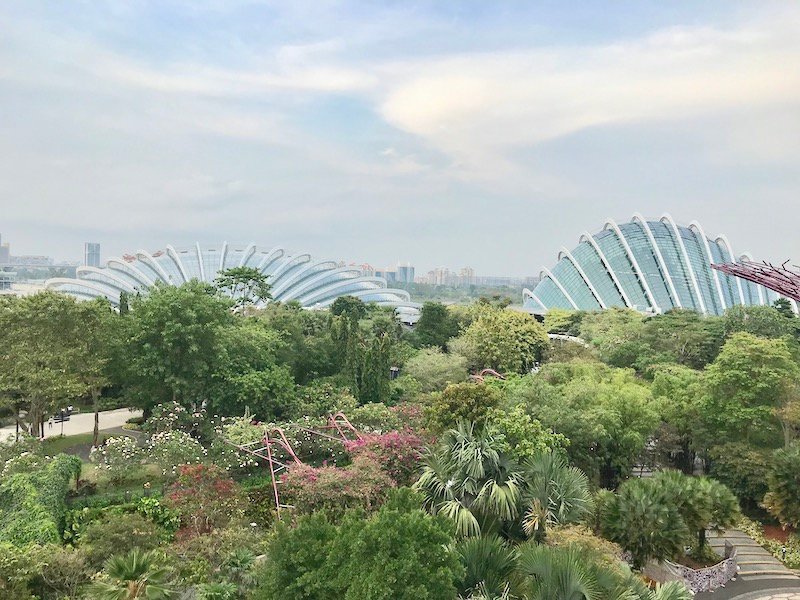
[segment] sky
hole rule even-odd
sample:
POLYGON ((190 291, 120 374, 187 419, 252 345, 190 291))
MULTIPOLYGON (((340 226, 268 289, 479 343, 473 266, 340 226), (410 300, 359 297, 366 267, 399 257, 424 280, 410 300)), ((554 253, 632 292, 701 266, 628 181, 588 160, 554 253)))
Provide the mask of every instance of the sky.
POLYGON ((422 273, 437 266, 472 267, 480 274, 527 276, 554 264, 560 247, 574 248, 582 232, 598 232, 609 217, 626 222, 636 211, 653 220, 668 212, 681 224, 699 220, 708 236, 726 233, 737 253, 748 251, 758 260, 800 262, 800 6, 790 1, 496 1, 387 2, 190 0, 69 1, 5 0, 0 3, 0 232, 15 254, 48 254, 60 259, 81 259, 83 241, 100 241, 104 259, 127 252, 201 243, 246 242, 383 267, 409 261, 422 273))

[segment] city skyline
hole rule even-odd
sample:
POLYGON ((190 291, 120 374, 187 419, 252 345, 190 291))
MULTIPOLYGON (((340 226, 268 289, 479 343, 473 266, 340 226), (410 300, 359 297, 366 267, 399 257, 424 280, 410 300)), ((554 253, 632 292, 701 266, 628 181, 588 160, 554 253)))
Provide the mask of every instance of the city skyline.
POLYGON ((793 214, 800 192, 800 7, 780 2, 635 2, 613 12, 602 2, 582 1, 566 7, 510 1, 500 9, 479 2, 395 4, 347 2, 228 2, 37 4, 13 1, 0 6, 0 110, 5 131, 0 142, 0 228, 21 254, 42 253, 80 261, 85 240, 101 243, 104 257, 175 243, 256 240, 350 261, 384 265, 410 260, 422 273, 437 265, 471 265, 477 272, 535 276, 579 230, 638 211, 650 218, 669 212, 681 223, 696 218, 713 231, 724 231, 757 260, 800 262, 800 243, 793 214))

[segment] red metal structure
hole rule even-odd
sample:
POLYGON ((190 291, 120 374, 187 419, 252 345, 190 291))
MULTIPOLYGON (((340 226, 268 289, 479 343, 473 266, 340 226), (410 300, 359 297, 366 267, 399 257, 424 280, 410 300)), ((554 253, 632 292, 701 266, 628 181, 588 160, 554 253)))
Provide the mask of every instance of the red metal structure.
POLYGON ((491 376, 503 380, 507 378, 493 369, 488 368, 482 370, 477 374, 470 375, 470 378, 477 382, 484 382, 487 376, 491 376))
MULTIPOLYGON (((270 471, 276 510, 279 516, 282 508, 289 508, 281 503, 278 488, 278 480, 277 475, 282 471, 288 469, 291 463, 298 464, 303 464, 293 448, 282 427, 265 427, 264 436, 261 440, 244 444, 238 444, 227 442, 239 450, 267 463, 270 471), (276 458, 276 450, 283 450, 290 458, 285 462, 276 458)), ((310 434, 340 442, 361 440, 362 436, 342 411, 328 416, 327 424, 312 428, 293 426, 293 428, 310 434)))
POLYGON ((784 262, 780 267, 776 267, 766 262, 760 263, 745 260, 737 263, 712 264, 712 268, 728 274, 733 275, 764 286, 796 302, 800 302, 800 271, 796 266, 790 269, 786 266, 789 261, 784 262))

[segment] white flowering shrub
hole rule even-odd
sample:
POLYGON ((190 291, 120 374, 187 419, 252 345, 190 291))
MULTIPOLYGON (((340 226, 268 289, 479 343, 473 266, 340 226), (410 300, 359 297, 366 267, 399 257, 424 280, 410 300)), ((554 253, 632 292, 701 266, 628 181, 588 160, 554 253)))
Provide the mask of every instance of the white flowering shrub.
POLYGON ((201 444, 187 433, 180 431, 166 431, 152 435, 149 440, 146 448, 148 459, 160 467, 164 475, 171 476, 177 475, 180 466, 185 465, 201 464, 206 461, 207 451, 201 444))
POLYGON ((117 482, 124 480, 133 469, 141 464, 142 455, 135 439, 127 436, 114 436, 107 439, 104 444, 98 447, 93 447, 90 453, 90 461, 95 464, 95 469, 101 474, 108 476, 112 481, 117 482))
POLYGON ((263 424, 257 425, 253 423, 253 417, 247 414, 240 417, 221 417, 220 421, 220 425, 217 429, 218 434, 233 443, 238 444, 244 444, 259 441, 263 439, 265 428, 263 424))
POLYGON ((14 434, 9 434, 5 440, 0 441, 0 465, 11 459, 26 453, 40 455, 43 453, 41 440, 25 432, 20 432, 19 437, 14 434))
POLYGON ((23 451, 22 453, 6 460, 0 472, 0 480, 16 473, 29 473, 38 471, 44 468, 49 461, 51 457, 44 456, 40 454, 27 451, 23 451))
POLYGON ((156 405, 153 409, 151 415, 144 424, 142 429, 146 432, 152 434, 156 434, 164 432, 177 430, 184 431, 189 431, 193 425, 193 417, 185 407, 173 401, 156 405))

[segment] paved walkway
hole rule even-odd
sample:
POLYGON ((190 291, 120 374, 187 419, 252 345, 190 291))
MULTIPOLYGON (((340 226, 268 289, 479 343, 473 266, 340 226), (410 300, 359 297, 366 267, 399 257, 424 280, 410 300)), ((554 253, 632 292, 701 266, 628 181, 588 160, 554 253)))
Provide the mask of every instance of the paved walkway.
POLYGON ((724 555, 724 549, 726 540, 736 547, 739 575, 736 581, 729 582, 726 586, 712 593, 703 593, 696 596, 698 600, 782 600, 800 600, 800 578, 746 534, 739 530, 729 530, 720 534, 709 532, 707 541, 720 555, 724 555))
MULTIPOLYGON (((103 411, 99 413, 99 430, 105 430, 121 427, 128 419, 143 415, 141 410, 118 409, 109 411, 103 411)), ((93 432, 94 424, 94 412, 73 413, 69 421, 63 422, 63 434, 67 436, 93 432)), ((45 438, 59 436, 62 432, 62 423, 54 423, 51 429, 45 422, 45 438)), ((13 435, 16 430, 14 425, 0 429, 0 440, 5 440, 9 435, 13 435)))

